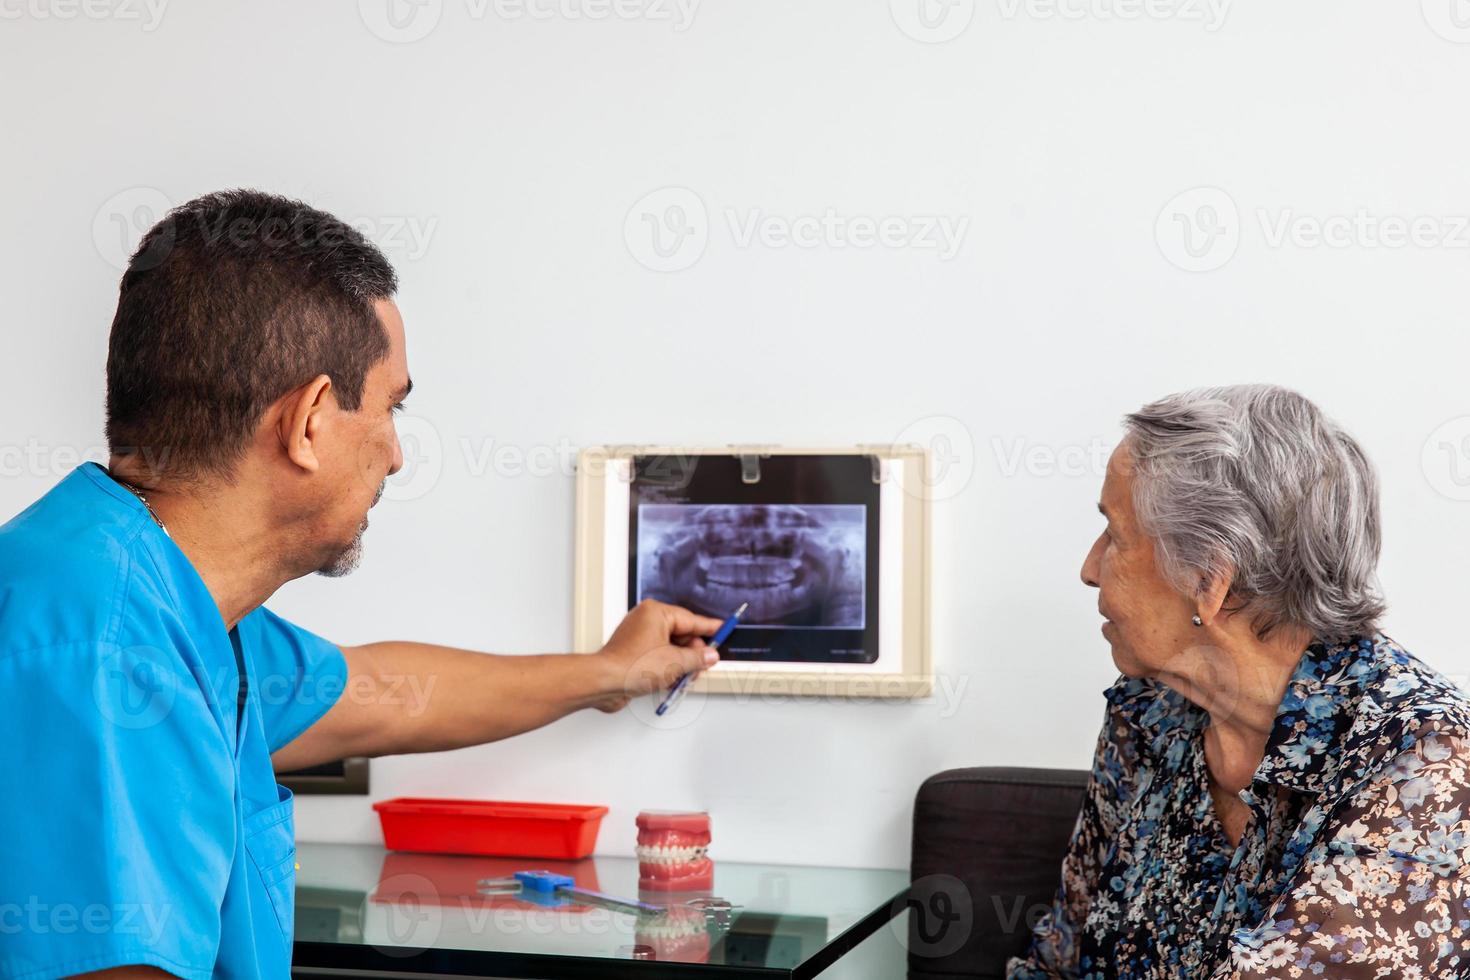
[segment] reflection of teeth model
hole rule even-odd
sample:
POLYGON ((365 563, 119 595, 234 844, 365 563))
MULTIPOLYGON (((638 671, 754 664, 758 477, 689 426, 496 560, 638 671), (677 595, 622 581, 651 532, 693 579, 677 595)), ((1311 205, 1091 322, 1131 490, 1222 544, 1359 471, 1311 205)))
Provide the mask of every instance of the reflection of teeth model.
POLYGON ((648 958, 675 963, 708 963, 711 939, 707 927, 706 916, 701 912, 686 907, 674 906, 657 915, 643 915, 638 917, 635 936, 636 942, 650 951, 648 958))
POLYGON ((707 846, 645 846, 641 845, 636 848, 637 859, 644 863, 671 864, 691 862, 705 857, 708 850, 707 846))
POLYGON ((646 937, 653 940, 679 939, 698 935, 706 932, 706 917, 700 913, 689 914, 692 910, 673 908, 662 914, 640 917, 637 922, 636 929, 640 942, 646 937))

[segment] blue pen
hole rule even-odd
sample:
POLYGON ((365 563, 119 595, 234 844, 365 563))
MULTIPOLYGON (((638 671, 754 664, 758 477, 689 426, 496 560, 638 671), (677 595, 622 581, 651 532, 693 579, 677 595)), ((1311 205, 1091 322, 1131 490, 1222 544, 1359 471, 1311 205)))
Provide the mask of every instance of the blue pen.
MULTIPOLYGON (((677 680, 663 700, 656 709, 656 715, 661 716, 673 708, 682 698, 694 674, 690 673, 682 676, 677 680)), ((721 626, 706 645, 716 650, 734 631, 741 617, 748 607, 748 603, 743 603, 721 626)))

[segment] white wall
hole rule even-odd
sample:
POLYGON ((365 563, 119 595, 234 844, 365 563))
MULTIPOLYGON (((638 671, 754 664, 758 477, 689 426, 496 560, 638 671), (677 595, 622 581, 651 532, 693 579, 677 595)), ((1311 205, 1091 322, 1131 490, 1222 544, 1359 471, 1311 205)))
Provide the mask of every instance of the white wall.
MULTIPOLYGON (((906 863, 912 794, 927 774, 973 764, 1086 765, 1112 670, 1078 566, 1097 529, 1098 469, 1122 413, 1166 392, 1202 383, 1272 380, 1303 389, 1358 434, 1383 472, 1390 630, 1436 667, 1470 675, 1462 622, 1470 509, 1451 463, 1470 476, 1465 293, 1470 256, 1464 103, 1470 56, 1445 0, 1390 4, 1353 0, 1234 3, 1214 25, 1190 19, 1204 4, 1155 0, 1138 19, 1100 0, 1070 0, 1054 18, 1044 0, 979 0, 968 27, 946 43, 925 43, 905 1, 813 0, 703 0, 690 22, 584 17, 576 4, 541 21, 473 0, 428 0, 429 35, 408 44, 383 41, 383 4, 165 1, 160 20, 132 0, 95 0, 89 17, 65 0, 0 0, 5 235, 0 240, 6 327, 0 370, 0 516, 15 513, 100 442, 104 352, 122 246, 115 223, 211 189, 244 184, 294 195, 368 225, 399 263, 415 390, 405 435, 429 433, 432 464, 376 512, 364 569, 347 581, 306 580, 283 589, 273 607, 344 643, 407 637, 501 651, 558 651, 571 642, 572 477, 495 472, 486 447, 566 449, 601 441, 846 443, 943 434, 971 473, 935 510, 934 650, 942 682, 964 693, 957 704, 882 705, 708 702, 694 725, 669 733, 592 712, 503 745, 374 763, 374 793, 606 802, 603 852, 627 853, 640 807, 709 807, 721 858, 900 867, 906 863), (915 248, 742 245, 726 217, 824 215, 848 218, 947 216, 969 222, 956 256, 915 248), (625 238, 625 216, 646 194, 669 186, 692 189, 709 214, 706 252, 684 271, 650 272, 625 238), (1436 242, 1391 249, 1360 227, 1343 248, 1273 240, 1281 217, 1317 222, 1362 211, 1375 219, 1429 217, 1436 242), (1239 247, 1219 269, 1190 273, 1174 215, 1213 203, 1239 247)), ((375 840, 376 822, 364 799, 302 799, 297 815, 304 840, 375 840)), ((964 27, 965 0, 937 30, 964 27)), ((1219 265, 1233 237, 1203 257, 1219 265)))

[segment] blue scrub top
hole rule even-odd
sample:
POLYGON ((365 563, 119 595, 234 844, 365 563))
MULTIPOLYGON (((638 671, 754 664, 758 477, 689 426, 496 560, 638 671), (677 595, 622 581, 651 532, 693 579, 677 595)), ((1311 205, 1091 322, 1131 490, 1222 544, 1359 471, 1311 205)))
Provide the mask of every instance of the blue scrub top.
POLYGON ((259 607, 228 633, 214 601, 193 567, 132 494, 94 464, 85 464, 0 530, 0 688, 6 698, 0 729, 0 977, 37 980, 131 964, 149 964, 185 979, 288 977, 294 904, 295 852, 291 793, 275 781, 269 756, 323 716, 345 689, 346 667, 339 648, 259 607))

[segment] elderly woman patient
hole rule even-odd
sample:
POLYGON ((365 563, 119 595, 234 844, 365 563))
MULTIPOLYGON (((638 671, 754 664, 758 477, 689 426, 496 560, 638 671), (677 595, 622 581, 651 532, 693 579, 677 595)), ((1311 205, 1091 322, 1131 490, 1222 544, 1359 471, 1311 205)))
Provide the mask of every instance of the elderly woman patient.
POLYGON ((1457 688, 1376 628, 1384 607, 1374 584, 1380 541, 1378 491, 1372 469, 1355 441, 1302 396, 1274 386, 1235 386, 1172 395, 1126 417, 1126 437, 1110 459, 1099 504, 1108 524, 1084 560, 1082 578, 1097 590, 1104 635, 1123 677, 1106 692, 1107 712, 1081 814, 1062 866, 1062 883, 1052 907, 1035 929, 1028 955, 1009 964, 1009 977, 1470 977, 1470 703, 1457 688))

